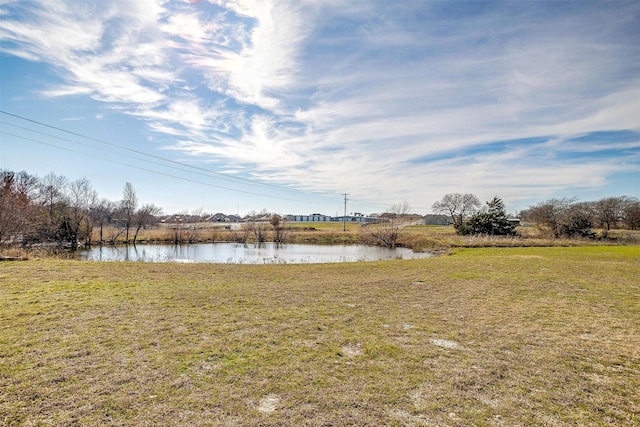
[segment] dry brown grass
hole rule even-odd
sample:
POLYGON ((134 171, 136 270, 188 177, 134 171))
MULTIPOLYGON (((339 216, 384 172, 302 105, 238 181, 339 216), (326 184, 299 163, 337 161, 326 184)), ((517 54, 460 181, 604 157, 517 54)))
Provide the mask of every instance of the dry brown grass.
POLYGON ((269 265, 261 266, 101 263, 52 260, 0 263, 0 425, 97 425, 326 426, 371 425, 422 426, 637 425, 640 421, 640 247, 584 247, 580 248, 516 248, 459 250, 455 255, 428 259, 331 265, 269 265))
POLYGON ((410 226, 404 228, 399 242, 404 246, 419 250, 429 250, 433 248, 471 248, 494 247, 561 247, 584 246, 619 245, 640 245, 640 231, 628 230, 612 230, 605 234, 602 230, 596 229, 596 239, 582 238, 557 238, 549 237, 548 233, 535 227, 517 227, 518 236, 489 236, 485 235, 467 236, 458 235, 452 226, 410 226))
MULTIPOLYGON (((417 225, 412 221, 402 226, 398 244, 419 251, 427 251, 438 249, 473 247, 539 247, 629 244, 634 245, 640 244, 640 231, 626 230, 612 230, 607 233, 607 239, 582 239, 552 238, 536 227, 518 227, 518 237, 484 236, 459 236, 451 226, 431 226, 417 225)), ((290 223, 285 226, 289 229, 287 243, 337 244, 348 244, 369 242, 359 223, 347 223, 345 233, 341 222, 318 222, 314 223, 290 223)), ((223 223, 201 223, 199 224, 188 224, 186 228, 197 227, 195 242, 235 242, 237 232, 227 229, 223 223)), ((160 242, 172 242, 174 237, 171 223, 140 230, 138 239, 139 243, 160 242)), ((104 237, 114 234, 114 230, 105 228, 104 237)), ((98 231, 94 230, 93 241, 99 241, 98 231)), ((603 236, 603 230, 595 230, 598 236, 603 236)), ((121 244, 124 238, 122 234, 116 241, 121 244)), ((249 235, 249 242, 255 241, 254 235, 249 235)), ((273 233, 269 232, 266 240, 271 240, 273 233)))
MULTIPOLYGON (((321 243, 325 244, 346 243, 360 243, 360 224, 347 224, 346 232, 343 232, 343 224, 335 222, 329 223, 310 223, 288 224, 289 234, 288 243, 321 243)), ((197 242, 234 242, 237 234, 242 234, 232 229, 226 229, 224 226, 237 227, 237 223, 232 226, 222 223, 202 223, 198 224, 187 224, 184 230, 189 230, 194 227, 198 229, 195 234, 197 242)), ((171 242, 174 238, 174 233, 171 224, 164 224, 141 230, 138 237, 138 242, 171 242)), ((106 228, 103 232, 106 241, 107 237, 116 233, 110 228, 106 228)), ((92 239, 99 242, 99 232, 94 230, 92 239)), ((120 235, 116 242, 120 243, 124 241, 124 236, 120 235)), ((273 233, 270 229, 268 233, 268 240, 272 239, 273 233)), ((249 241, 254 241, 256 237, 250 234, 249 241)), ((182 234, 187 235, 188 231, 182 234)))

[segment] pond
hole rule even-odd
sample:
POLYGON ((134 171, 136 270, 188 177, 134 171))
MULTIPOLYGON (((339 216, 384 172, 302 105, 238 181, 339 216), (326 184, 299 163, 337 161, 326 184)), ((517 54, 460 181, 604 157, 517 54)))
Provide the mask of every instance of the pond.
POLYGON ((203 243, 184 245, 156 244, 117 246, 98 246, 79 251, 79 259, 94 261, 125 261, 158 262, 252 264, 292 264, 357 262, 398 259, 409 259, 430 257, 430 253, 418 253, 406 248, 388 248, 364 245, 330 245, 290 244, 278 245, 274 243, 252 244, 224 243, 203 243))

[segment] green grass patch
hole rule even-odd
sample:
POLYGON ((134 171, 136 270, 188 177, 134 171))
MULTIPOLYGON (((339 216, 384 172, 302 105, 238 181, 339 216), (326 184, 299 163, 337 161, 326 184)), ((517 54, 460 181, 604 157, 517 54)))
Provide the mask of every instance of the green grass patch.
POLYGON ((0 264, 0 422, 4 425, 369 425, 612 425, 631 426, 640 423, 640 247, 590 247, 457 249, 453 255, 418 260, 316 265, 253 265, 97 263, 62 260, 34 260, 0 264))

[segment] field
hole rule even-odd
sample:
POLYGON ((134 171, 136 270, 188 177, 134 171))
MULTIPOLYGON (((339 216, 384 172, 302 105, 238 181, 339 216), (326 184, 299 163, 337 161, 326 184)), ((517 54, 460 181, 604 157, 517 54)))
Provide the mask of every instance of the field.
POLYGON ((304 426, 498 426, 639 425, 640 417, 640 246, 588 246, 584 247, 452 249, 451 254, 428 259, 329 265, 235 265, 96 263, 49 259, 0 263, 0 425, 51 426, 97 425, 304 426))

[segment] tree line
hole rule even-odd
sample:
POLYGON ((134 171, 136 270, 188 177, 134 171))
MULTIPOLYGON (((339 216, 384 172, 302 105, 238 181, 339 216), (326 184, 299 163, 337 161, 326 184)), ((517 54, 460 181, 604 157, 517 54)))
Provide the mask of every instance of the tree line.
MULTIPOLYGON (((131 183, 125 182, 121 200, 113 201, 100 197, 85 177, 71 182, 64 176, 51 173, 41 178, 27 173, 0 170, 0 245, 22 244, 26 246, 45 243, 75 247, 80 244, 125 242, 135 244, 141 230, 158 223, 163 210, 152 204, 139 205, 135 189, 131 183)), ((610 229, 623 228, 635 230, 640 228, 640 200, 634 197, 621 196, 580 203, 574 198, 549 199, 520 212, 519 217, 522 222, 530 222, 553 237, 594 237, 593 228, 601 228, 605 237, 610 229)), ((432 205, 433 212, 447 215, 458 234, 515 235, 518 223, 510 218, 502 200, 497 196, 483 205, 474 194, 449 193, 432 205)), ((393 247, 397 242, 403 217, 409 214, 410 206, 405 202, 392 206, 388 213, 387 221, 375 226, 363 227, 365 236, 382 244, 393 247)), ((235 232, 237 241, 245 241, 253 234, 258 242, 265 242, 268 229, 267 223, 255 220, 235 232)), ((270 223, 275 242, 284 242, 288 234, 281 217, 276 215, 264 215, 270 223)), ((183 227, 174 227, 174 239, 177 244, 185 240, 183 227)))
POLYGON ((594 237, 593 228, 599 228, 603 230, 602 234, 605 238, 610 229, 625 229, 636 230, 640 228, 640 200, 634 197, 620 196, 618 197, 608 197, 595 201, 580 202, 573 198, 555 198, 539 203, 520 213, 522 219, 545 227, 553 237, 594 237))
POLYGON ((31 175, 24 171, 18 172, 0 170, 0 245, 9 245, 19 242, 26 246, 36 243, 47 243, 74 247, 80 244, 85 244, 114 242, 123 235, 125 242, 135 242, 141 229, 157 222, 157 218, 163 211, 151 203, 139 206, 136 192, 132 184, 128 182, 124 186, 122 199, 117 201, 100 198, 86 178, 70 181, 64 176, 51 173, 41 178, 31 175), (94 242, 93 238, 95 229, 98 229, 98 240, 94 242))
MULTIPOLYGON (((519 221, 532 223, 553 237, 595 237, 594 228, 603 229, 602 236, 606 237, 610 229, 627 229, 636 230, 640 228, 640 200, 634 197, 620 196, 616 197, 608 197, 595 201, 579 202, 574 198, 556 198, 543 201, 520 212, 519 221)), ((435 213, 449 215, 454 227, 459 234, 515 235, 518 222, 509 218, 503 201, 497 195, 483 207, 479 199, 474 194, 449 193, 431 206, 435 213)))
MULTIPOLYGON (((131 183, 125 182, 121 199, 116 201, 100 198, 86 178, 70 181, 64 176, 52 173, 40 178, 24 171, 18 172, 0 170, 0 245, 8 246, 19 243, 25 246, 46 244, 73 248, 79 245, 127 243, 136 243, 141 230, 160 224, 162 210, 152 204, 139 205, 136 191, 131 183)), ((268 213, 266 209, 260 212, 250 212, 242 226, 229 232, 234 242, 245 243, 252 237, 259 244, 271 239, 276 243, 284 243, 290 234, 282 217, 276 214, 268 213)), ((196 222, 202 220, 203 212, 199 210, 192 215, 176 214, 168 223, 168 238, 174 243, 192 243, 199 240, 201 229, 196 222)))

